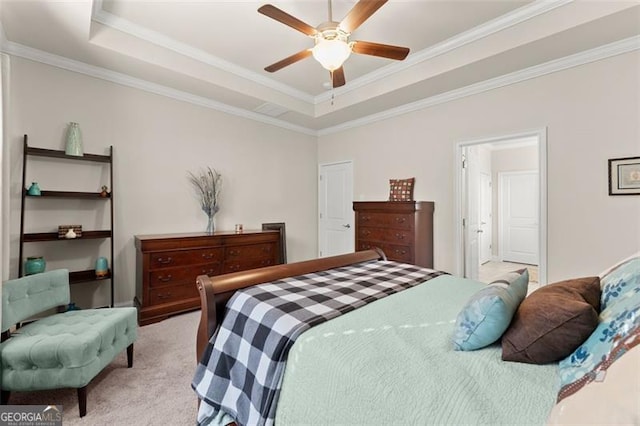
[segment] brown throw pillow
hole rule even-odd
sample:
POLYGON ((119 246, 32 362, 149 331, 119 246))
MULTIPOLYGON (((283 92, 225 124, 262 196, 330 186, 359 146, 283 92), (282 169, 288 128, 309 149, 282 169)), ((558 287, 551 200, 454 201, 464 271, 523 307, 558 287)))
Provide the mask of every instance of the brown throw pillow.
POLYGON ((600 306, 600 281, 598 277, 588 277, 563 281, 545 286, 534 292, 521 303, 509 327, 502 337, 502 360, 536 364, 543 364, 558 361, 568 356, 581 344, 585 341, 597 326, 600 306))
POLYGON ((413 201, 413 193, 415 178, 410 178, 406 179, 389 179, 390 186, 390 190, 389 201, 413 201))

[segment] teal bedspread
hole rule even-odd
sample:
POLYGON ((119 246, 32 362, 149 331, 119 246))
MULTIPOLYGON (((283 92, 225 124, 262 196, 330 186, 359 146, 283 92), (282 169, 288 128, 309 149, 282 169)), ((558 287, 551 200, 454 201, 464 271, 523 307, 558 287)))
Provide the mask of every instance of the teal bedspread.
POLYGON ((381 300, 308 330, 295 343, 289 354, 276 415, 276 425, 396 424, 442 425, 479 424, 543 424, 554 403, 558 388, 557 365, 542 366, 503 362, 499 344, 474 352, 457 352, 452 349, 451 338, 456 317, 463 304, 484 284, 473 281, 449 276, 442 276, 421 285, 381 300))

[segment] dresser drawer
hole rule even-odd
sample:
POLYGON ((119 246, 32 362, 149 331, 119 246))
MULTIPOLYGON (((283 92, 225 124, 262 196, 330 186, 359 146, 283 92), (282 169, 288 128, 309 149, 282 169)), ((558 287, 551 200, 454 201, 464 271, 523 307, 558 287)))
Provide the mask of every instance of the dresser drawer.
POLYGON ((389 260, 406 263, 413 263, 414 256, 412 247, 408 246, 391 245, 387 245, 383 250, 389 260))
POLYGON ((207 275, 211 276, 219 274, 221 270, 221 262, 216 262, 207 264, 182 267, 168 268, 154 270, 149 273, 149 283, 150 287, 156 287, 191 282, 195 283, 195 280, 198 275, 207 275))
POLYGON ((208 249, 184 250, 177 251, 155 252, 150 254, 150 269, 154 269, 193 264, 210 263, 213 261, 222 261, 223 257, 223 248, 210 248, 208 249))
POLYGON ((358 212, 358 221, 359 225, 364 226, 400 229, 405 229, 409 230, 413 229, 413 222, 414 220, 413 215, 409 214, 395 213, 386 213, 358 212))
POLYGON ((365 227, 359 227, 358 238, 359 240, 370 241, 378 241, 392 243, 398 243, 409 242, 412 240, 413 236, 411 232, 403 230, 365 227))
POLYGON ((271 259, 275 252, 275 244, 271 243, 264 243, 262 244, 235 246, 229 247, 225 249, 225 262, 233 261, 237 259, 271 259))
POLYGON ((411 246, 404 246, 387 244, 371 241, 359 241, 357 245, 357 251, 361 251, 373 249, 377 247, 383 251, 389 260, 406 263, 413 263, 414 260, 413 255, 413 251, 411 246))
POLYGON ((148 304, 155 305, 176 302, 191 298, 198 298, 199 294, 194 279, 193 283, 176 285, 158 288, 149 290, 149 297, 148 304))
POLYGON ((252 259, 233 261, 228 261, 224 263, 223 269, 223 273, 229 273, 242 271, 246 270, 274 265, 277 263, 272 257, 267 259, 252 259))

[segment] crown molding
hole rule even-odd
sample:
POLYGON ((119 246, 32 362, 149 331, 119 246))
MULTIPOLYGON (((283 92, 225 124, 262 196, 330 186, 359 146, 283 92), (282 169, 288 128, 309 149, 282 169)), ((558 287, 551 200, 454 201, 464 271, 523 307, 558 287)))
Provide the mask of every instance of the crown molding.
POLYGON ((318 131, 318 136, 323 136, 366 125, 430 107, 506 86, 585 64, 640 49, 640 36, 635 36, 595 48, 504 75, 417 101, 351 121, 345 122, 339 125, 325 128, 318 131))
POLYGON ((11 55, 38 62, 130 87, 230 114, 312 136, 323 136, 366 125, 430 107, 506 86, 603 59, 640 49, 640 36, 635 36, 589 50, 541 64, 414 102, 334 126, 318 130, 292 124, 288 122, 222 103, 205 97, 199 96, 100 67, 91 65, 8 41, 2 45, 2 52, 11 55))
POLYGON ((118 84, 142 90, 148 92, 222 112, 290 130, 312 136, 317 136, 317 131, 250 111, 222 103, 206 97, 196 95, 128 75, 50 53, 9 41, 2 47, 2 51, 7 54, 53 66, 59 68, 97 78, 118 84))
MULTIPOLYGON (((575 0, 555 0, 540 2, 536 1, 463 32, 430 47, 409 55, 404 61, 392 63, 355 79, 351 80, 349 84, 334 90, 334 95, 339 96, 358 89, 375 82, 386 78, 393 74, 400 72, 410 67, 438 56, 448 53, 465 45, 479 40, 493 34, 573 2, 575 0)), ((315 97, 314 102, 316 104, 329 101, 332 96, 331 92, 325 92, 315 97)))
POLYGON ((102 0, 93 0, 92 20, 98 23, 182 55, 216 68, 228 72, 272 89, 299 100, 313 104, 314 97, 304 92, 244 68, 199 49, 132 22, 126 19, 117 16, 102 9, 102 0))

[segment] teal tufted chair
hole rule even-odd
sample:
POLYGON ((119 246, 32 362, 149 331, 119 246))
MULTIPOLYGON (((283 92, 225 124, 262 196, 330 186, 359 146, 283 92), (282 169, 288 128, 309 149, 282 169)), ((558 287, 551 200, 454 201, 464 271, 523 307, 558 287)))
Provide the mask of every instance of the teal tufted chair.
POLYGON ((68 305, 70 298, 68 270, 60 269, 3 282, 2 291, 2 337, 0 345, 2 404, 8 404, 11 391, 32 391, 63 388, 77 388, 80 418, 86 414, 87 384, 123 350, 127 348, 128 368, 133 366, 133 344, 137 336, 137 312, 135 308, 115 308, 76 310, 42 317, 11 332, 13 326, 53 308, 68 305))

